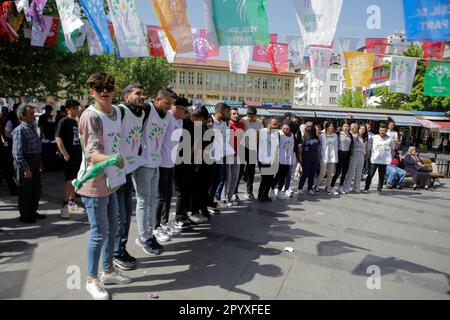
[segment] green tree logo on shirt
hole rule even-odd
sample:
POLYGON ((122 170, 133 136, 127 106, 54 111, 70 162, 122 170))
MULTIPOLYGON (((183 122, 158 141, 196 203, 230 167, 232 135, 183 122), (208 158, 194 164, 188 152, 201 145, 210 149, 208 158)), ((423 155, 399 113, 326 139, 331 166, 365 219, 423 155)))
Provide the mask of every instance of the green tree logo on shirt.
POLYGON ((119 149, 119 145, 120 141, 121 138, 120 133, 116 133, 114 136, 112 144, 112 154, 114 154, 118 153, 119 149))
POLYGON ((155 141, 156 145, 156 149, 159 149, 160 138, 161 139, 164 132, 163 128, 158 126, 157 124, 152 124, 153 128, 150 132, 148 137, 150 140, 151 141, 155 141))
POLYGON ((126 143, 132 145, 132 153, 140 140, 142 131, 140 126, 134 126, 129 132, 127 137, 126 139, 126 143))

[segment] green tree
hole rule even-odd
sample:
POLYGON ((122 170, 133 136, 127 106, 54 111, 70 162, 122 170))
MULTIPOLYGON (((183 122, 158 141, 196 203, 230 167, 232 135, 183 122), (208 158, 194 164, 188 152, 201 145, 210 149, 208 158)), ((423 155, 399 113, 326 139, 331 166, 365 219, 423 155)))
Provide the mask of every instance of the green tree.
MULTIPOLYGON (((446 111, 450 103, 450 97, 434 97, 424 96, 424 81, 426 68, 425 61, 419 59, 417 63, 417 68, 412 90, 410 94, 394 93, 388 93, 388 87, 379 88, 375 91, 375 95, 381 98, 380 107, 384 109, 398 109, 424 111, 446 111)), ((422 49, 419 45, 411 44, 409 48, 403 53, 404 56, 422 58, 422 49)))
POLYGON ((360 108, 365 106, 364 98, 359 90, 353 90, 349 89, 341 94, 338 98, 337 102, 339 107, 350 108, 360 108))

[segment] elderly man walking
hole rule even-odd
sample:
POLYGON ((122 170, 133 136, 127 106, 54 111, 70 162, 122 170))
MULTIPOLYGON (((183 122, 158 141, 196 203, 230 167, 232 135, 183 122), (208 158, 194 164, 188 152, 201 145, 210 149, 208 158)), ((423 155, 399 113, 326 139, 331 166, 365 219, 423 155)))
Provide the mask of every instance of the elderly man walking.
POLYGON ((18 108, 17 113, 22 123, 13 131, 13 147, 12 152, 17 175, 18 187, 18 203, 20 215, 19 221, 26 223, 35 223, 37 219, 43 219, 47 216, 37 213, 38 206, 41 194, 41 174, 42 170, 41 153, 41 143, 34 125, 35 121, 34 112, 34 107, 27 105, 22 105, 18 108))

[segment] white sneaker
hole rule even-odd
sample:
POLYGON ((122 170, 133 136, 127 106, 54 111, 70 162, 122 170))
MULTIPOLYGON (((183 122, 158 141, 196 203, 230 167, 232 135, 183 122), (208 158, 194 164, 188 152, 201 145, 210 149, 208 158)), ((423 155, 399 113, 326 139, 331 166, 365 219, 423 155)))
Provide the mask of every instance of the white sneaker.
POLYGON ((165 242, 170 241, 171 238, 170 237, 161 227, 159 227, 155 230, 153 230, 153 234, 156 238, 157 240, 161 242, 165 242))
POLYGON ((347 193, 343 187, 340 187, 338 190, 339 194, 341 195, 345 195, 347 193))
POLYGON ((316 194, 317 193, 313 190, 309 190, 308 192, 311 196, 315 196, 316 194))
POLYGON ((288 188, 287 195, 287 196, 291 197, 295 196, 293 195, 295 194, 293 190, 289 189, 288 188))
POLYGON ((298 190, 297 194, 300 195, 304 195, 304 190, 298 190))
POLYGON ((86 289, 91 296, 94 300, 109 300, 110 298, 109 294, 108 293, 103 286, 103 284, 97 279, 94 280, 94 281, 86 283, 86 289))
POLYGON ((130 278, 122 275, 116 270, 111 273, 112 274, 107 274, 104 272, 101 273, 100 280, 103 284, 107 285, 110 284, 128 284, 132 282, 130 278))
POLYGON ((68 208, 70 213, 84 213, 86 212, 85 208, 76 204, 72 205, 69 205, 68 208))
POLYGON ((162 228, 165 233, 171 237, 178 235, 181 233, 181 230, 174 228, 169 225, 163 225, 162 228))
POLYGON ((66 205, 61 209, 61 215, 60 213, 61 218, 65 219, 69 219, 70 218, 69 207, 70 206, 66 205))
POLYGON ((194 215, 190 215, 189 218, 191 221, 197 224, 206 222, 207 221, 209 220, 205 217, 199 214, 192 214, 194 215))
POLYGON ((277 197, 278 199, 282 200, 286 200, 286 197, 283 192, 278 192, 277 197))
POLYGON ((274 198, 276 197, 278 193, 278 189, 274 189, 276 190, 271 190, 269 196, 269 197, 274 198))
POLYGON ((339 193, 335 188, 331 188, 331 190, 330 190, 332 195, 337 196, 335 195, 339 195, 339 193))

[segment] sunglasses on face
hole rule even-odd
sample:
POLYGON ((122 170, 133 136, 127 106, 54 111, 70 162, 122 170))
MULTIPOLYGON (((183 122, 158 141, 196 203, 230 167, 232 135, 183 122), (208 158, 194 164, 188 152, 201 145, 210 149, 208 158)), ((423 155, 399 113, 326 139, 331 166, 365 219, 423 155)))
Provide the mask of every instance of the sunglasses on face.
POLYGON ((105 91, 110 92, 114 91, 115 87, 112 85, 96 85, 98 86, 94 86, 93 88, 96 92, 101 93, 105 91))

